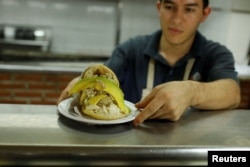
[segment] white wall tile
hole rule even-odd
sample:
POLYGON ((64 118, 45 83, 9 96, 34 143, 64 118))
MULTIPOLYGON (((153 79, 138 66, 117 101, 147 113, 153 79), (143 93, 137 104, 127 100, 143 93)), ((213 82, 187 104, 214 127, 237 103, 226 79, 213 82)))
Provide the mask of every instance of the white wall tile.
POLYGON ((131 37, 133 37, 137 35, 141 35, 151 33, 155 31, 160 28, 157 10, 156 7, 156 1, 154 0, 124 0, 123 2, 122 21, 121 25, 122 29, 121 38, 121 42, 122 42, 131 37))
MULTIPOLYGON (((85 0, 0 0, 0 24, 16 24, 50 26, 52 30, 53 39, 51 49, 53 52, 68 53, 85 53, 94 54, 103 53, 109 56, 115 46, 116 31, 115 26, 116 13, 114 9, 117 1, 85 0)), ((233 52, 237 62, 245 62, 245 57, 249 46, 250 38, 250 13, 240 13, 232 12, 231 9, 245 8, 250 9, 249 0, 219 0, 210 0, 211 6, 215 8, 206 22, 199 27, 199 30, 210 39, 221 43, 229 48, 233 52)), ((121 0, 123 7, 122 9, 120 43, 131 37, 138 35, 151 33, 160 28, 156 6, 155 7, 156 0, 121 0)))
POLYGON ((115 10, 116 2, 110 2, 86 0, 21 0, 0 0, 0 24, 11 24, 33 26, 49 26, 52 31, 52 43, 51 50, 52 52, 69 53, 98 53, 108 55, 109 56, 115 45, 115 10))
POLYGON ((250 14, 244 13, 232 13, 231 16, 230 22, 228 25, 227 41, 226 45, 230 48, 233 53, 235 57, 236 62, 240 64, 246 64, 249 62, 245 59, 247 59, 248 50, 250 45, 250 14))

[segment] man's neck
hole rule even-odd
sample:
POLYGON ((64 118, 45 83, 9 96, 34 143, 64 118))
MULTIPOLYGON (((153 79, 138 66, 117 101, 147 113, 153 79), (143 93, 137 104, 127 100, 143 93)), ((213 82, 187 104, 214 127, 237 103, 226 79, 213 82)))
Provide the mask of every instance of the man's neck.
POLYGON ((167 61, 170 66, 174 66, 178 61, 179 60, 187 54, 190 50, 192 46, 194 39, 194 37, 185 42, 181 44, 171 44, 167 42, 163 36, 161 38, 159 51, 161 56, 167 61))

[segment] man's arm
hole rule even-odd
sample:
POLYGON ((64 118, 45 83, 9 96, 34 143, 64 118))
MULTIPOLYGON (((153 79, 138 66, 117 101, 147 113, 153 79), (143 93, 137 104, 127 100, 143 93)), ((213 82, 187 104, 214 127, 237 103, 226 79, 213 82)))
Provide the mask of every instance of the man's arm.
POLYGON ((203 83, 195 81, 175 81, 162 84, 155 87, 150 94, 141 101, 136 104, 136 108, 142 109, 141 113, 134 119, 134 124, 137 125, 141 123, 147 119, 166 119, 172 121, 177 121, 182 115, 188 107, 193 107, 198 109, 207 110, 212 110, 231 109, 235 108, 239 105, 240 101, 240 89, 236 81, 229 79, 221 79, 216 81, 203 83))
POLYGON ((235 108, 239 105, 240 101, 240 89, 238 84, 234 80, 230 79, 221 79, 216 81, 203 83, 192 81, 190 81, 190 92, 193 96, 192 98, 192 102, 191 106, 192 106, 199 109, 210 110, 227 109, 231 109, 235 108))

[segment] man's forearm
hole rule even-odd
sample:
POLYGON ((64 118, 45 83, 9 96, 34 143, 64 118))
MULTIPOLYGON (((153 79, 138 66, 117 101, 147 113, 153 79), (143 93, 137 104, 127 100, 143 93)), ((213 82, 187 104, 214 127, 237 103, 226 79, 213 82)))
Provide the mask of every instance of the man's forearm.
POLYGON ((191 86, 190 94, 192 95, 192 106, 199 109, 209 110, 230 109, 236 108, 239 105, 240 101, 240 89, 237 83, 234 81, 230 79, 222 79, 217 81, 206 83, 202 83, 194 81, 189 81, 191 86))

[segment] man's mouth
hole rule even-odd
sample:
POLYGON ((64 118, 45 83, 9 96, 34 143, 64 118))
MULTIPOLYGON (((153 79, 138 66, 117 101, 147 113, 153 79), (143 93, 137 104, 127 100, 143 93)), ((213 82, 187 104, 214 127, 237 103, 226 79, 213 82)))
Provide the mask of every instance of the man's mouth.
POLYGON ((179 29, 175 28, 168 28, 169 31, 173 34, 181 34, 183 31, 179 29))

